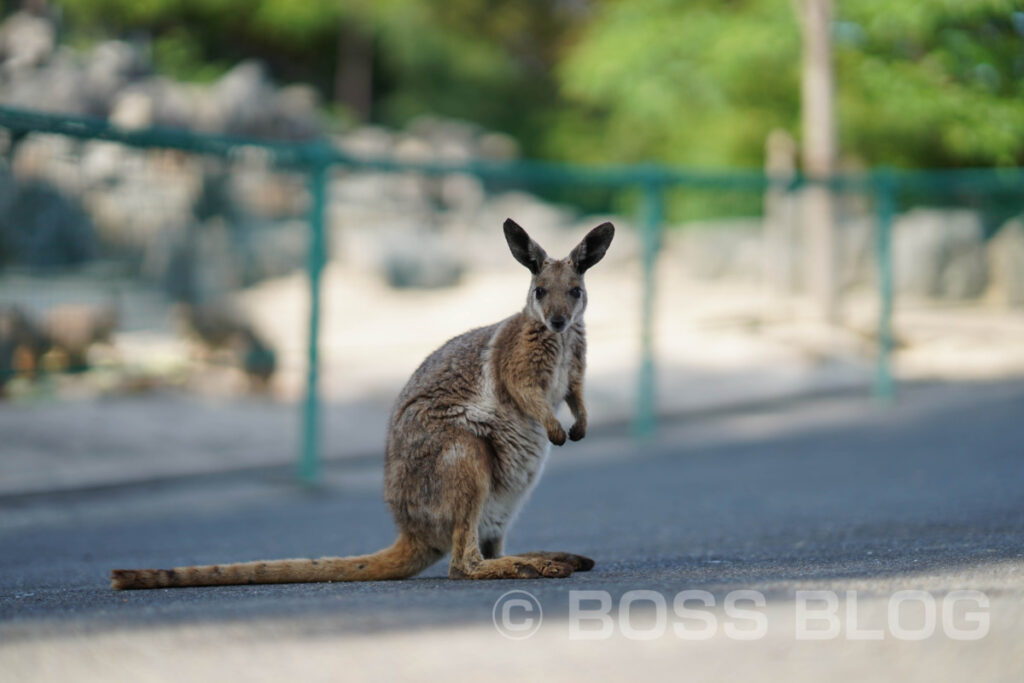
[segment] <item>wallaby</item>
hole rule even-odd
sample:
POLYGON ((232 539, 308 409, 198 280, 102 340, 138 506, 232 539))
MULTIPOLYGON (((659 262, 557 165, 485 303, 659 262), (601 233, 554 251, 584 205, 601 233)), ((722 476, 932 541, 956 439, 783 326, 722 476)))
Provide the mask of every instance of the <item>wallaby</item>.
POLYGON ((276 351, 254 328, 241 312, 226 302, 222 301, 216 303, 194 305, 181 303, 176 306, 176 313, 194 336, 198 338, 209 354, 230 351, 249 378, 250 390, 257 394, 269 390, 271 380, 277 369, 276 351))
POLYGON ((11 305, 0 306, 0 400, 6 396, 6 384, 15 377, 20 376, 34 379, 38 374, 42 357, 51 346, 52 342, 45 332, 19 307, 11 305))
POLYGON ((87 354, 94 343, 111 343, 112 335, 118 326, 119 315, 116 305, 112 304, 100 307, 84 304, 64 304, 52 308, 45 316, 45 330, 51 342, 50 362, 55 369, 73 372, 80 372, 89 368, 87 354))
POLYGON ((390 417, 385 464, 385 493, 400 533, 393 545, 372 555, 279 560, 168 569, 113 570, 110 583, 119 589, 217 585, 402 579, 416 575, 451 551, 449 577, 463 579, 563 577, 594 567, 592 559, 565 552, 533 552, 502 556, 504 534, 541 473, 551 443, 562 446, 568 437, 554 413, 565 400, 575 420, 567 435, 573 441, 584 438, 588 421, 582 393, 585 360, 584 312, 587 302, 583 274, 604 257, 615 232, 610 222, 592 229, 566 259, 554 260, 511 218, 504 222, 504 234, 514 257, 530 270, 532 276, 525 309, 499 323, 467 332, 447 342, 420 365, 399 395, 390 417))

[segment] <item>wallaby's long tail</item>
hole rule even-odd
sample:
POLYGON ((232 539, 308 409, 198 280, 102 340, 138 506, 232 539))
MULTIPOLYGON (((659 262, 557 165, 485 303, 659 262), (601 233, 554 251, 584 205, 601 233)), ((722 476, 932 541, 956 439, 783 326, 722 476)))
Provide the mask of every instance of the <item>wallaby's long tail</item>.
POLYGON ((317 559, 293 559, 200 566, 181 567, 172 569, 116 569, 111 572, 111 587, 115 589, 138 589, 176 587, 313 582, 388 580, 408 578, 418 573, 438 560, 442 554, 404 536, 400 536, 392 546, 369 555, 346 557, 328 557, 317 559))

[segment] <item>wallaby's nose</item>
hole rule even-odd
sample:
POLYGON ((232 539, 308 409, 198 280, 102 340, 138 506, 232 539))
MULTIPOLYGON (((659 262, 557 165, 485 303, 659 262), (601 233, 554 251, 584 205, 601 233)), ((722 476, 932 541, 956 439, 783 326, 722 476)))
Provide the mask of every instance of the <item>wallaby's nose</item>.
POLYGON ((561 331, 565 327, 566 323, 566 317, 559 315, 551 318, 550 321, 550 325, 554 331, 561 331))

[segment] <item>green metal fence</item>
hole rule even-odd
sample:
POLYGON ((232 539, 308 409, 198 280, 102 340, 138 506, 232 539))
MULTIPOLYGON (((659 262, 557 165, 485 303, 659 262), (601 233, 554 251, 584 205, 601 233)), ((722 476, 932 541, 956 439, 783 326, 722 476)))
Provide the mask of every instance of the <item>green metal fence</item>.
MULTIPOLYGON (((634 429, 639 436, 652 435, 656 424, 656 362, 653 343, 655 275, 666 212, 666 193, 679 189, 762 192, 778 181, 759 172, 690 170, 650 164, 600 167, 528 161, 502 163, 479 161, 460 163, 434 162, 404 162, 388 158, 365 158, 346 153, 323 139, 295 144, 164 129, 130 130, 118 128, 103 120, 0 108, 0 126, 8 131, 12 148, 27 135, 45 133, 85 140, 103 140, 140 148, 161 148, 226 158, 242 148, 257 148, 269 155, 276 166, 307 174, 310 192, 308 269, 310 297, 308 364, 302 408, 302 441, 298 469, 302 481, 316 481, 319 462, 319 400, 321 279, 327 252, 325 225, 329 174, 331 167, 388 172, 413 171, 428 175, 469 174, 486 181, 508 185, 633 190, 642 198, 641 235, 643 276, 642 325, 634 429)), ((811 181, 799 176, 783 181, 790 192, 812 182, 824 183, 838 193, 857 193, 873 197, 876 219, 874 250, 877 265, 879 308, 874 393, 880 401, 892 400, 895 390, 891 365, 894 286, 891 229, 896 208, 904 195, 943 196, 951 192, 1024 196, 1024 169, 985 169, 954 171, 900 171, 883 169, 865 173, 842 175, 823 181, 811 181)))

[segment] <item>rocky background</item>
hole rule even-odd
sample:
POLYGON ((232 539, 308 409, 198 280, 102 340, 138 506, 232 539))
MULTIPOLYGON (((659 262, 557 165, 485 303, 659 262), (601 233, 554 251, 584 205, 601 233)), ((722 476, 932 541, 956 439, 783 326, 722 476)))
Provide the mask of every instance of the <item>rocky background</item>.
MULTIPOLYGON (((3 142, 4 162, 0 164, 0 277, 22 279, 0 295, 0 302, 42 320, 57 305, 85 302, 106 325, 114 308, 120 329, 184 330, 210 351, 227 353, 229 362, 249 368, 274 346, 237 304, 237 292, 301 272, 307 262, 306 177, 276 169, 266 154, 248 148, 224 160, 170 151, 130 149, 112 143, 33 135, 3 142), (71 267, 80 274, 65 288, 55 276, 71 267), (132 298, 139 287, 153 293, 143 304, 132 298), (177 314, 178 328, 165 322, 177 314)), ((322 115, 314 89, 302 85, 277 86, 257 61, 243 62, 209 85, 175 83, 153 72, 145 45, 119 41, 102 42, 82 53, 58 44, 53 26, 44 18, 16 12, 0 26, 0 105, 106 118, 124 128, 181 127, 210 133, 292 140, 324 137, 355 155, 413 161, 513 160, 520 155, 515 139, 465 122, 422 116, 400 131, 364 126, 338 132, 322 115)), ((367 271, 396 289, 456 287, 469 273, 514 268, 503 249, 495 247, 494 232, 506 216, 514 216, 543 243, 557 243, 609 217, 620 226, 616 253, 624 264, 637 256, 630 217, 589 216, 515 188, 488 186, 468 173, 431 177, 416 172, 383 173, 335 169, 329 187, 330 260, 340 265, 367 271)), ((907 206, 894 222, 893 253, 898 295, 913 299, 967 301, 1024 308, 1024 220, 998 218, 981 209, 907 206)), ((765 223, 796 215, 797 196, 788 196, 783 216, 715 220, 668 226, 662 265, 695 280, 769 286, 783 296, 800 296, 800 230, 767 231, 765 223)), ((871 206, 857 197, 846 200, 842 232, 844 283, 850 292, 873 290, 876 281, 871 206)), ((51 341, 60 335, 52 321, 41 321, 51 341)))

